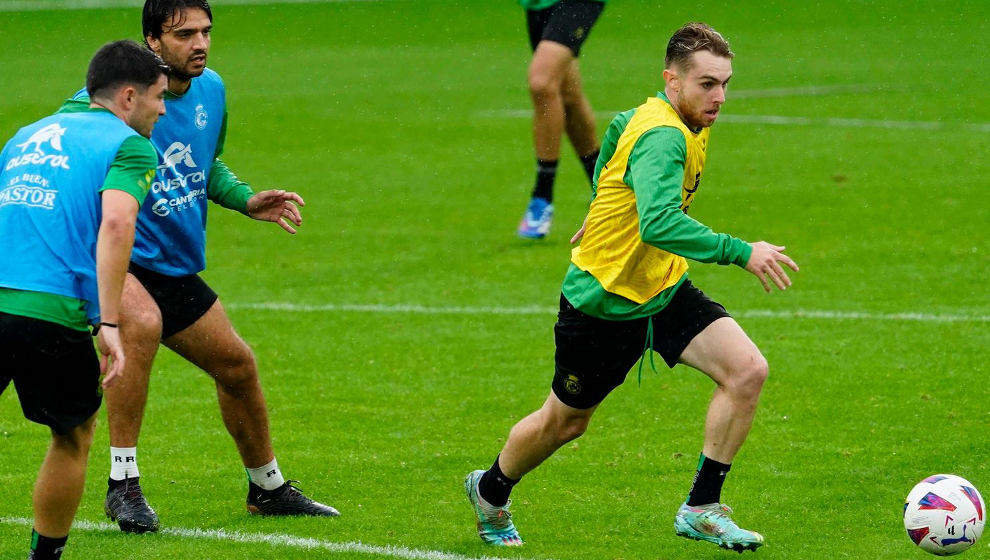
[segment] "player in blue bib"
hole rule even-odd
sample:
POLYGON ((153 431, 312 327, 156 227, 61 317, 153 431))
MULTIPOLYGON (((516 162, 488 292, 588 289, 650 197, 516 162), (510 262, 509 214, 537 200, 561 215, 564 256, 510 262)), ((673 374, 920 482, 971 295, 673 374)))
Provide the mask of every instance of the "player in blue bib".
POLYGON ((116 381, 127 363, 117 327, 121 312, 121 295, 133 240, 136 216, 153 177, 158 155, 147 138, 160 114, 164 114, 165 68, 156 56, 132 41, 120 41, 101 47, 90 63, 86 81, 91 100, 78 112, 50 116, 19 130, 0 152, 0 235, 6 241, 0 255, 0 354, 5 358, 0 373, 0 394, 12 380, 26 418, 51 427, 52 442, 37 478, 34 494, 34 522, 29 560, 52 560, 60 558, 82 491, 95 414, 101 404, 100 375, 104 389, 116 381), (88 326, 96 327, 103 363, 96 357, 88 326))
MULTIPOLYGON (((170 68, 165 104, 168 112, 157 125, 151 139, 159 154, 157 171, 139 215, 134 246, 123 295, 122 338, 128 359, 123 380, 106 393, 111 452, 111 467, 104 511, 126 532, 157 531, 160 519, 146 501, 140 486, 136 449, 147 395, 151 365, 160 342, 208 373, 215 380, 223 421, 236 444, 249 478, 247 509, 254 514, 336 516, 336 509, 311 500, 286 481, 279 468, 271 444, 266 406, 253 353, 235 331, 215 292, 197 275, 205 268, 205 232, 208 200, 256 219, 276 223, 291 234, 301 222, 302 197, 295 193, 277 189, 254 193, 248 184, 238 179, 219 158, 223 151, 227 120, 225 87, 219 75, 206 67, 212 31, 212 13, 207 0, 147 0, 142 14, 143 35, 149 48, 161 57, 170 68)), ((82 91, 64 105, 62 111, 72 111, 88 101, 82 91)))

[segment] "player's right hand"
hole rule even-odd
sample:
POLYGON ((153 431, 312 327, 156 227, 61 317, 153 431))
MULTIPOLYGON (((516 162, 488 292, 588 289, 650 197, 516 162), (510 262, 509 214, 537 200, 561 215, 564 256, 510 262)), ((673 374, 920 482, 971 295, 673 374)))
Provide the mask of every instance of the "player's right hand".
POLYGON ((587 214, 583 223, 579 230, 574 234, 570 240, 570 243, 573 244, 577 243, 583 238, 586 228, 588 219, 587 214))
POLYGON ((120 340, 119 329, 115 327, 104 327, 100 327, 97 337, 97 344, 101 355, 100 360, 100 370, 103 375, 102 386, 105 389, 109 387, 118 376, 122 376, 125 358, 123 348, 120 340))
POLYGON ((745 269, 759 278, 765 290, 770 293, 771 289, 767 277, 782 291, 793 284, 779 263, 783 263, 793 270, 798 271, 799 267, 792 259, 783 253, 785 246, 777 246, 761 241, 755 243, 751 243, 752 253, 746 265, 745 269))

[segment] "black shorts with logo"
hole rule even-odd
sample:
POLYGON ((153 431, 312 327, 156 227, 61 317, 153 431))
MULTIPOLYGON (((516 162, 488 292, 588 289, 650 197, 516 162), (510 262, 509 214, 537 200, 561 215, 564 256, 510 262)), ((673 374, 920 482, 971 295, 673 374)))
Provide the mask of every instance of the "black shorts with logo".
POLYGON ((162 339, 166 339, 192 325, 208 311, 218 299, 217 294, 196 274, 176 277, 164 275, 150 270, 131 262, 127 271, 135 276, 152 297, 160 310, 162 318, 162 339))
POLYGON ((612 390, 622 384, 628 372, 643 354, 647 340, 648 320, 653 322, 653 350, 660 354, 668 367, 674 367, 691 340, 717 319, 730 316, 723 306, 709 298, 686 279, 666 307, 652 317, 621 321, 610 321, 588 315, 573 307, 563 294, 560 299, 560 309, 555 329, 555 373, 552 385, 553 392, 563 403, 574 408, 587 409, 599 404, 612 390))
POLYGON ((563 0, 547 8, 540 10, 527 10, 527 21, 529 37, 532 49, 535 50, 540 41, 547 40, 562 44, 570 49, 577 58, 583 44, 604 8, 604 2, 591 0, 563 0))
POLYGON ((0 312, 0 356, 4 357, 0 365, 0 394, 13 381, 25 418, 34 422, 48 426, 57 434, 66 434, 89 419, 100 407, 102 400, 99 361, 89 331, 79 331, 48 321, 0 312))

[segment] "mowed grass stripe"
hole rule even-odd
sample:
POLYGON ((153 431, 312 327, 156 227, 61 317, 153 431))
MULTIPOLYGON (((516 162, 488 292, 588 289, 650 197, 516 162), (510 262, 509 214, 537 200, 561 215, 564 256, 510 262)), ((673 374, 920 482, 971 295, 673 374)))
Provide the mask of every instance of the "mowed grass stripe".
MULTIPOLYGON (((511 307, 489 306, 429 306, 409 304, 321 304, 313 305, 282 302, 240 303, 225 303, 227 309, 244 310, 310 312, 325 312, 406 313, 436 315, 541 315, 557 313, 557 308, 546 306, 527 306, 511 307)), ((887 313, 797 309, 791 310, 752 309, 732 311, 733 315, 744 318, 805 319, 840 320, 893 321, 911 321, 940 323, 963 322, 990 322, 990 316, 984 315, 939 314, 910 312, 896 313, 887 313)))
MULTIPOLYGON (((103 9, 133 7, 139 8, 144 5, 144 0, 8 0, 0 4, 0 12, 31 11, 58 11, 92 9, 103 9)), ((298 4, 348 3, 365 2, 381 2, 389 0, 222 0, 218 2, 213 2, 210 7, 240 5, 265 5, 298 4)))
MULTIPOLYGON (((937 130, 950 129, 955 131, 960 128, 975 132, 990 132, 990 123, 957 123, 937 121, 924 121, 850 118, 837 117, 817 118, 797 116, 764 115, 722 114, 717 118, 720 123, 792 126, 812 126, 925 130, 937 130)), ((532 109, 481 110, 475 115, 485 118, 532 118, 532 109)), ((603 119, 612 118, 621 111, 617 110, 595 111, 596 118, 603 119)), ((749 97, 759 97, 755 95, 749 97)))
MULTIPOLYGON (((172 527, 158 530, 160 535, 190 539, 197 539, 268 545, 275 547, 287 547, 343 553, 356 553, 412 560, 500 560, 489 556, 473 557, 439 551, 415 549, 401 546, 381 545, 372 545, 359 542, 332 542, 323 540, 276 533, 247 533, 217 529, 204 529, 172 527)), ((73 530, 78 530, 103 533, 120 533, 116 524, 76 520, 73 525, 73 530)), ((34 523, 31 519, 16 517, 0 517, 0 524, 30 526, 34 523)))

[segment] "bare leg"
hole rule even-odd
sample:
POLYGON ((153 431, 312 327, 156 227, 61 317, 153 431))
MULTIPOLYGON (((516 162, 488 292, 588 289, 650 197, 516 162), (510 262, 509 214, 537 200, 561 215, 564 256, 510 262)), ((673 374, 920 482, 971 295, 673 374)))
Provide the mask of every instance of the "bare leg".
POLYGON ((33 495, 34 515, 34 528, 39 534, 53 538, 61 538, 68 534, 83 492, 87 460, 92 439, 95 415, 65 435, 52 433, 52 440, 36 481, 33 495))
POLYGON ((105 393, 111 447, 136 447, 141 427, 148 394, 148 386, 152 365, 160 340, 162 324, 161 314, 155 302, 138 280, 129 273, 125 280, 122 298, 120 324, 122 342, 126 358, 124 373, 105 393))
POLYGON ((599 149, 596 125, 593 111, 589 101, 583 92, 577 58, 572 60, 567 69, 562 86, 562 91, 565 114, 565 126, 566 132, 578 156, 583 157, 590 155, 599 149))
POLYGON ((721 318, 710 325, 692 340, 681 356, 680 361, 705 373, 717 383, 707 414, 703 452, 705 456, 722 463, 730 464, 748 435, 763 384, 768 372, 767 362, 758 349, 732 318, 721 318))
POLYGON ((543 406, 518 422, 512 429, 499 457, 499 466, 504 474, 513 479, 518 479, 535 468, 562 446, 583 434, 596 407, 588 409, 575 409, 564 404, 551 392, 543 406))
POLYGON ((529 86, 534 108, 533 134, 536 157, 542 160, 559 160, 560 141, 565 125, 565 109, 562 89, 565 77, 574 59, 572 51, 564 45, 550 41, 541 41, 538 45, 530 65, 528 75, 529 86))
POLYGON ((249 468, 256 468, 271 462, 274 458, 270 437, 267 408, 260 384, 256 363, 251 349, 236 333, 221 304, 218 300, 206 314, 189 327, 165 340, 164 344, 211 375, 215 379, 220 409, 225 426, 235 442, 244 465, 249 468))

